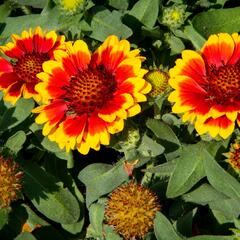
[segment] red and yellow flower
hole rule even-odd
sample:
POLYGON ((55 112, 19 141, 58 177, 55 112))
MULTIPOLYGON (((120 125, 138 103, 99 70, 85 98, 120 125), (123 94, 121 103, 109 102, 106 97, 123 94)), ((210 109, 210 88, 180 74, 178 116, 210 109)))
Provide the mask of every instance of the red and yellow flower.
POLYGON ((141 68, 141 62, 143 59, 139 54, 139 50, 130 50, 130 43, 126 40, 119 41, 116 36, 110 36, 104 42, 92 55, 85 42, 78 40, 74 43, 66 42, 66 51, 58 50, 54 51, 54 60, 47 61, 43 65, 43 72, 36 75, 43 81, 37 84, 36 89, 44 100, 44 105, 37 107, 33 112, 40 113, 36 119, 37 124, 44 124, 43 131, 43 135, 48 135, 49 139, 58 143, 61 149, 65 147, 68 152, 71 149, 76 149, 83 154, 87 154, 91 148, 97 150, 101 149, 99 144, 108 145, 110 140, 110 135, 122 131, 124 124, 124 119, 135 115, 139 113, 141 109, 138 103, 146 100, 146 95, 151 89, 151 85, 142 78, 147 71, 141 68))
POLYGON ((199 52, 188 50, 182 51, 182 58, 177 60, 175 67, 170 70, 170 78, 169 83, 175 90, 169 95, 169 101, 174 102, 172 110, 176 113, 182 114, 183 121, 189 121, 195 124, 195 128, 200 135, 208 132, 213 137, 219 135, 224 138, 228 138, 234 130, 236 122, 240 124, 240 40, 240 36, 236 33, 231 35, 226 33, 222 33, 215 35, 211 35, 199 52))
POLYGON ((4 100, 11 102, 13 105, 22 96, 25 98, 33 98, 37 101, 40 101, 40 96, 35 90, 35 86, 39 81, 35 74, 42 72, 42 64, 43 62, 51 59, 53 55, 53 51, 59 48, 64 48, 64 36, 59 36, 53 31, 47 32, 43 32, 40 27, 36 27, 33 32, 32 30, 22 32, 21 36, 14 34, 13 33, 12 38, 13 42, 9 42, 4 46, 0 46, 0 50, 11 60, 9 61, 4 58, 0 57, 0 90, 3 90, 4 94, 4 100))

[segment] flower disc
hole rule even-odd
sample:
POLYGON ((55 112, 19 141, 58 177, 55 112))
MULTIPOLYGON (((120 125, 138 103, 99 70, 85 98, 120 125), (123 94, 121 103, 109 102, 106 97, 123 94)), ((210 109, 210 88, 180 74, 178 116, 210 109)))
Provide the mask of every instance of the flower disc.
POLYGON ((105 213, 107 223, 115 228, 117 232, 121 234, 126 240, 143 238, 151 229, 153 226, 153 221, 158 210, 160 210, 160 205, 156 196, 151 190, 147 188, 132 182, 130 183, 119 187, 114 191, 111 194, 106 206, 105 213))

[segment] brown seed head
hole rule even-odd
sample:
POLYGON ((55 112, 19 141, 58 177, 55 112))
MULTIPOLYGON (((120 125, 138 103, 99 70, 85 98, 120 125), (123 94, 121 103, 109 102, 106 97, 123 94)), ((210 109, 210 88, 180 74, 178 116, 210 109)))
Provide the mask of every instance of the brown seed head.
POLYGON ((14 162, 11 158, 6 158, 6 159, 2 156, 0 156, 0 208, 9 207, 9 206, 11 202, 18 199, 18 195, 22 187, 21 182, 24 173, 18 170, 19 168, 18 164, 14 162))
POLYGON ((129 184, 120 186, 116 190, 112 192, 106 206, 105 213, 107 224, 113 226, 116 230, 119 233, 127 240, 139 238, 143 238, 149 231, 153 227, 153 223, 156 213, 156 212, 160 210, 160 205, 156 196, 151 190, 147 188, 137 184, 130 182, 129 184))

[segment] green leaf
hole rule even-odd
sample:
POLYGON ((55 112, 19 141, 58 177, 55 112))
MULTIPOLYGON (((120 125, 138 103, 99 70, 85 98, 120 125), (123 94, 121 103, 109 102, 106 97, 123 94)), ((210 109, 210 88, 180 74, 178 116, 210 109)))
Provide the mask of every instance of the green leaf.
POLYGON ((32 233, 26 232, 24 232, 22 233, 15 238, 15 240, 38 240, 33 236, 35 235, 30 234, 32 233))
POLYGON ((84 224, 84 218, 81 219, 81 220, 75 223, 71 224, 63 224, 61 225, 63 229, 71 233, 72 234, 77 234, 81 232, 84 224))
POLYGON ((133 7, 128 14, 138 19, 141 23, 150 28, 151 28, 154 26, 158 16, 159 8, 159 0, 151 0, 153 1, 145 0, 139 0, 133 7))
POLYGON ((12 107, 5 111, 5 112, 1 119, 0 126, 0 131, 3 131, 7 129, 10 129, 16 126, 22 122, 30 115, 32 110, 34 106, 34 101, 31 99, 23 99, 23 98, 17 101, 16 107, 12 107))
POLYGON ((95 232, 94 235, 95 237, 99 237, 102 238, 103 232, 103 228, 104 210, 104 205, 97 203, 96 204, 92 204, 89 209, 89 216, 91 225, 93 228, 95 232))
POLYGON ((105 240, 121 240, 124 239, 120 237, 113 229, 113 228, 107 225, 104 225, 103 228, 104 228, 105 240))
POLYGON ((206 38, 207 38, 212 34, 214 34, 222 32, 231 33, 238 32, 240 28, 240 7, 235 7, 237 8, 220 9, 207 11, 208 12, 202 12, 196 15, 193 19, 192 23, 195 29, 202 35, 206 38))
POLYGON ((234 221, 234 218, 236 218, 239 216, 240 212, 240 198, 236 199, 219 199, 215 201, 210 202, 209 205, 212 210, 217 210, 221 212, 225 217, 226 218, 227 218, 229 222, 234 221))
POLYGON ((49 223, 44 220, 37 215, 30 207, 25 204, 20 205, 23 207, 24 207, 27 212, 28 215, 27 222, 33 229, 36 225, 46 226, 49 226, 49 223))
POLYGON ((148 128, 152 131, 159 140, 159 141, 161 144, 165 149, 164 154, 167 160, 171 160, 176 158, 179 154, 181 150, 181 144, 177 137, 169 125, 157 119, 148 119, 146 124, 148 128))
POLYGON ((171 175, 167 189, 167 196, 171 198, 173 198, 181 195, 188 191, 201 179, 205 176, 205 174, 203 164, 203 160, 209 157, 209 153, 204 149, 204 145, 200 143, 201 144, 189 145, 188 145, 184 147, 179 159, 177 160, 177 164, 175 169, 172 175, 171 175))
POLYGON ((137 150, 141 153, 141 155, 145 156, 146 157, 154 157, 159 155, 163 153, 164 151, 164 147, 155 141, 150 138, 145 134, 142 138, 142 141, 139 146, 137 150))
POLYGON ((122 15, 120 12, 116 11, 115 10, 111 12, 107 9, 103 8, 97 8, 96 12, 93 16, 91 20, 91 24, 92 32, 90 35, 90 37, 100 41, 104 41, 108 36, 113 34, 117 36, 121 39, 129 38, 132 34, 132 30, 122 23, 121 19, 122 15))
POLYGON ((184 239, 179 236, 174 228, 167 218, 160 212, 159 211, 156 215, 154 222, 154 229, 155 235, 157 239, 158 240, 164 240, 169 239, 170 235, 171 236, 171 240, 180 240, 184 239))
POLYGON ((28 30, 30 28, 36 28, 34 27, 39 26, 44 29, 48 29, 48 31, 53 30, 59 30, 61 27, 60 23, 59 25, 59 20, 60 16, 58 8, 54 7, 56 8, 51 9, 47 9, 40 14, 32 14, 21 16, 14 17, 10 17, 6 18, 6 22, 5 20, 6 25, 0 37, 9 38, 10 41, 10 37, 12 33, 19 34, 24 30, 28 30))
POLYGON ((111 170, 106 171, 106 164, 94 164, 95 166, 90 165, 83 169, 79 174, 78 178, 85 184, 87 189, 86 194, 86 202, 88 208, 90 206, 89 205, 95 201, 100 197, 112 191, 113 190, 125 181, 128 180, 128 176, 125 170, 124 169, 123 164, 122 162, 118 162, 115 166, 110 169, 111 170), (96 167, 103 168, 97 172, 96 167), (93 175, 93 168, 95 173, 98 172, 96 173, 98 174, 93 175), (86 175, 88 175, 87 179, 86 175))
POLYGON ((39 1, 33 0, 17 0, 18 3, 24 5, 31 6, 37 8, 44 8, 48 2, 48 0, 37 0, 39 1))
POLYGON ((167 41, 171 50, 171 55, 173 55, 181 53, 185 48, 185 47, 181 39, 173 35, 169 35, 171 36, 168 38, 167 37, 167 41))
POLYGON ((84 210, 84 200, 83 196, 79 190, 72 176, 67 168, 67 162, 56 158, 53 154, 47 154, 45 158, 44 167, 48 173, 52 175, 58 180, 63 182, 65 187, 67 187, 71 192, 77 199, 79 203, 80 207, 80 216, 77 222, 76 223, 68 224, 61 224, 64 229, 69 232, 73 234, 76 234, 81 232, 84 222, 84 218, 83 214, 84 210))
POLYGON ((170 176, 173 172, 176 166, 177 162, 177 160, 172 160, 170 161, 169 161, 160 165, 145 169, 144 171, 152 173, 156 173, 161 176, 170 176))
POLYGON ((77 222, 79 218, 80 214, 80 210, 79 205, 76 199, 67 188, 63 188, 61 184, 56 182, 56 179, 37 165, 33 163, 21 161, 22 168, 25 174, 24 177, 24 191, 25 193, 39 212, 40 212, 50 219, 57 222, 64 224, 71 224, 77 222))
POLYGON ((205 170, 208 180, 212 186, 220 192, 226 195, 231 198, 240 198, 240 183, 232 176, 228 173, 222 168, 220 167, 213 157, 209 154, 209 156, 204 159, 204 166, 205 170))
POLYGON ((1 208, 0 211, 0 230, 2 229, 5 224, 7 224, 8 220, 8 215, 11 210, 9 209, 11 208, 1 208))
POLYGON ((213 201, 215 201, 221 199, 221 201, 228 198, 227 196, 218 191, 210 185, 206 183, 193 191, 186 194, 181 197, 187 202, 192 202, 197 204, 204 205, 208 204, 213 201))
POLYGON ((105 173, 111 169, 112 169, 112 166, 108 164, 100 163, 97 163, 89 165, 80 172, 78 178, 86 185, 91 184, 94 175, 95 176, 99 176, 105 173))
POLYGON ((187 38, 191 41, 196 50, 197 50, 201 49, 206 40, 207 39, 205 39, 196 31, 192 25, 191 25, 184 27, 184 33, 187 38))
POLYGON ((18 204, 12 204, 11 210, 10 208, 9 210, 8 221, 6 225, 0 230, 0 239, 2 240, 2 238, 8 240, 8 239, 11 240, 15 238, 18 234, 20 234, 22 229, 23 223, 27 221, 28 215, 25 208, 22 205, 18 204))
POLYGON ((37 239, 38 240, 66 240, 66 235, 59 231, 54 228, 53 226, 49 225, 50 226, 38 228, 34 233, 36 235, 37 239))
POLYGON ((182 145, 173 131, 168 125, 161 121, 156 119, 149 119, 146 124, 149 129, 161 140, 163 145, 166 149, 167 150, 172 151, 177 149, 182 145))
POLYGON ((109 0, 109 5, 117 9, 122 10, 127 10, 129 4, 129 0, 109 0))
POLYGON ((185 236, 191 236, 192 234, 192 225, 193 219, 197 211, 197 208, 192 209, 194 210, 189 211, 185 214, 179 218, 178 218, 176 223, 177 229, 179 232, 185 236))
POLYGON ((233 237, 231 236, 221 236, 217 235, 219 236, 207 235, 203 235, 201 236, 197 236, 189 238, 187 239, 190 240, 233 240, 233 237))
POLYGON ((22 146, 26 140, 26 135, 23 131, 19 131, 17 132, 12 136, 8 139, 5 145, 7 147, 11 150, 16 153, 22 148, 22 146))
POLYGON ((11 8, 9 2, 5 2, 4 4, 0 5, 0 22, 4 22, 6 17, 11 13, 11 8))
MULTIPOLYGON (((69 163, 75 160, 73 160, 73 155, 72 151, 67 152, 64 150, 59 151, 61 152, 56 152, 54 153, 56 156, 57 157, 64 160, 67 160, 68 162, 69 163)), ((71 168, 73 167, 68 167, 71 168)))
POLYGON ((62 150, 61 150, 56 142, 50 141, 48 137, 44 137, 42 141, 41 140, 41 145, 47 150, 51 152, 62 152, 62 150))

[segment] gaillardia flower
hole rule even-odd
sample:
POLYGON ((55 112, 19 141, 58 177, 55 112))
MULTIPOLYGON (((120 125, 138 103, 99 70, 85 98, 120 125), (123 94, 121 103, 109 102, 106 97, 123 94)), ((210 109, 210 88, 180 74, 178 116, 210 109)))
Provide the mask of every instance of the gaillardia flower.
POLYGON ((174 102, 173 112, 183 114, 182 119, 186 121, 194 122, 196 130, 200 135, 208 132, 213 137, 219 135, 224 138, 230 136, 233 131, 235 126, 235 122, 240 123, 240 74, 240 36, 236 33, 230 35, 226 33, 221 33, 216 35, 211 35, 204 45, 200 52, 186 50, 182 52, 182 59, 177 59, 175 67, 170 70, 170 78, 169 83, 175 90, 169 95, 169 101, 174 102))
POLYGON ((152 229, 154 220, 156 214, 160 209, 160 205, 156 196, 151 190, 147 188, 137 184, 130 182, 129 184, 120 186, 115 190, 111 194, 107 202, 105 213, 107 224, 113 226, 117 232, 123 236, 127 240, 143 238, 148 232, 152 229))
POLYGON ((13 161, 12 159, 8 158, 5 159, 3 156, 0 156, 0 208, 7 207, 9 206, 12 201, 17 200, 22 187, 21 180, 22 182, 23 172, 19 171, 19 169, 18 164, 13 161))
POLYGON ((58 50, 54 51, 54 55, 55 59, 48 61, 43 64, 43 72, 37 75, 42 81, 35 88, 45 100, 45 104, 36 108, 33 112, 40 113, 36 120, 38 124, 44 124, 43 131, 43 135, 48 135, 49 139, 57 142, 61 149, 65 147, 67 151, 71 149, 76 149, 83 154, 88 154, 90 147, 96 150, 100 150, 100 144, 109 145, 110 135, 122 131, 124 126, 124 119, 135 115, 139 113, 141 109, 138 102, 146 101, 146 95, 151 89, 151 85, 142 78, 146 72, 141 66, 142 57, 139 56, 139 50, 134 50, 130 51, 130 43, 126 40, 119 41, 116 36, 109 36, 92 56, 85 42, 78 40, 73 44, 69 42, 66 45, 66 51, 58 50))
POLYGON ((53 51, 58 48, 63 48, 64 36, 59 36, 53 31, 43 33, 40 27, 37 27, 32 33, 32 30, 22 32, 21 36, 13 34, 12 37, 13 42, 9 42, 4 46, 0 46, 0 50, 8 57, 12 60, 9 61, 1 57, 0 58, 0 88, 4 93, 4 100, 11 102, 13 105, 22 96, 25 98, 33 98, 37 101, 40 101, 40 96, 35 90, 35 85, 40 81, 36 76, 37 73, 42 72, 42 63, 45 61, 50 60, 53 55, 53 51))
POLYGON ((170 88, 168 82, 169 77, 167 73, 163 71, 159 70, 152 70, 147 73, 144 78, 152 85, 152 89, 149 94, 151 97, 155 97, 163 93, 170 88))
POLYGON ((230 151, 227 153, 223 155, 227 156, 227 158, 226 162, 228 162, 232 168, 233 168, 235 172, 239 174, 240 172, 240 138, 238 137, 235 141, 235 142, 231 144, 230 151))

